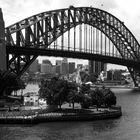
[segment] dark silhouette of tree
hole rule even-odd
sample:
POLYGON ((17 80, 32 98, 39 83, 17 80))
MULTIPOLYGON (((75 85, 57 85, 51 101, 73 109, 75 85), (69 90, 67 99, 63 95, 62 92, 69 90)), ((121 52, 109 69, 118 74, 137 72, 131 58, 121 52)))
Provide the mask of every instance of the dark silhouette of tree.
POLYGON ((59 80, 57 78, 53 78, 49 81, 50 80, 42 80, 40 85, 39 86, 40 90, 39 88, 39 96, 42 98, 46 98, 47 102, 47 104, 52 105, 54 104, 54 100, 53 95, 54 97, 54 92, 57 80, 59 80))
POLYGON ((50 81, 46 80, 45 82, 44 79, 41 83, 39 93, 41 98, 46 98, 47 100, 47 104, 52 105, 59 105, 60 109, 61 108, 62 104, 66 102, 71 103, 74 110, 74 105, 76 102, 81 104, 81 107, 84 108, 88 108, 91 106, 96 105, 97 109, 103 105, 109 106, 117 104, 116 103, 116 97, 113 92, 104 88, 100 89, 97 87, 94 89, 96 90, 90 89, 90 85, 82 84, 79 91, 78 90, 76 83, 70 82, 57 78, 52 78, 50 81))
POLYGON ((97 82, 98 76, 98 74, 96 73, 91 73, 90 76, 90 81, 93 83, 97 82))
POLYGON ((90 94, 85 94, 82 96, 83 98, 81 102, 81 107, 84 108, 89 108, 91 105, 92 100, 90 96, 88 95, 90 94))
POLYGON ((100 91, 98 87, 96 87, 95 90, 90 93, 90 95, 92 99, 92 104, 95 105, 96 105, 98 111, 99 106, 100 107, 102 107, 100 106, 104 104, 104 96, 102 92, 100 91))
POLYGON ((74 108, 74 104, 75 102, 79 102, 80 98, 80 95, 79 95, 76 83, 72 82, 69 82, 65 80, 53 78, 49 81, 42 81, 40 87, 39 93, 41 98, 45 98, 47 99, 47 103, 50 105, 59 105, 60 109, 61 107, 64 102, 68 102, 73 104, 73 108, 74 108))
POLYGON ((114 93, 109 89, 105 89, 104 92, 104 102, 105 106, 110 107, 113 105, 116 105, 116 97, 114 93))
POLYGON ((1 84, 0 89, 0 96, 4 96, 5 93, 5 95, 9 95, 14 91, 16 91, 20 89, 24 89, 26 85, 25 84, 21 79, 17 78, 16 74, 12 73, 9 71, 0 71, 0 86, 1 84))
POLYGON ((67 81, 63 80, 58 80, 56 83, 54 93, 54 100, 55 104, 58 104, 61 109, 61 105, 66 101, 67 101, 68 91, 68 87, 67 89, 68 85, 67 81))
POLYGON ((88 74, 84 71, 80 71, 81 81, 84 83, 88 82, 90 79, 88 74))
POLYGON ((74 110, 74 104, 76 103, 80 103, 81 97, 80 93, 78 91, 78 85, 74 82, 68 82, 68 94, 67 98, 69 103, 72 103, 72 106, 74 110))
POLYGON ((79 92, 78 94, 77 90, 70 90, 70 92, 68 94, 68 102, 71 103, 72 103, 72 106, 74 110, 74 103, 78 102, 79 104, 79 92))
POLYGON ((90 90, 89 96, 91 97, 91 105, 94 106, 92 105, 97 105, 98 100, 95 90, 90 90))
POLYGON ((66 80, 59 79, 55 77, 53 78, 49 81, 45 80, 47 81, 42 81, 40 87, 39 94, 41 98, 46 98, 47 100, 47 104, 52 105, 59 105, 60 109, 61 107, 61 106, 66 100, 67 102, 68 88, 68 84, 66 80))
POLYGON ((88 84, 82 84, 80 88, 80 93, 83 94, 89 94, 90 89, 90 85, 88 84))
POLYGON ((82 84, 79 92, 80 92, 80 103, 82 108, 89 108, 89 107, 91 104, 91 96, 90 98, 89 94, 91 90, 90 89, 90 85, 82 84))

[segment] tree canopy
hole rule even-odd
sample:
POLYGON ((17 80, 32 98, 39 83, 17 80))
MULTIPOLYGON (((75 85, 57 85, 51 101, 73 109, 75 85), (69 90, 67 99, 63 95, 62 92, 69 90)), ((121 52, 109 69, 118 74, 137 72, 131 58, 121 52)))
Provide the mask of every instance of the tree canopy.
POLYGON ((4 90, 6 95, 10 95, 13 91, 16 91, 20 89, 24 89, 25 88, 25 84, 21 79, 17 78, 16 74, 12 73, 9 71, 0 71, 0 86, 1 84, 0 89, 0 96, 3 96, 4 94, 4 90))
POLYGON ((59 105, 61 108, 61 105, 65 102, 73 102, 74 98, 74 94, 78 93, 77 92, 77 85, 76 87, 75 83, 69 82, 65 80, 63 80, 55 77, 50 80, 51 81, 45 80, 47 81, 42 81, 40 87, 39 94, 41 98, 45 98, 47 99, 47 103, 51 105, 59 105))
POLYGON ((81 104, 81 107, 85 108, 89 108, 91 106, 96 106, 97 108, 97 109, 102 106, 108 106, 115 105, 116 103, 116 97, 114 93, 109 89, 102 88, 100 89, 96 87, 95 89, 91 89, 90 86, 91 85, 82 84, 79 91, 78 90, 78 86, 73 82, 68 82, 68 81, 57 78, 52 78, 50 81, 46 80, 47 81, 42 81, 40 87, 39 94, 41 98, 46 98, 47 102, 47 104, 52 105, 59 105, 61 109, 61 105, 66 102, 71 103, 73 104, 73 108, 74 108, 74 103, 76 103, 76 102, 81 104))

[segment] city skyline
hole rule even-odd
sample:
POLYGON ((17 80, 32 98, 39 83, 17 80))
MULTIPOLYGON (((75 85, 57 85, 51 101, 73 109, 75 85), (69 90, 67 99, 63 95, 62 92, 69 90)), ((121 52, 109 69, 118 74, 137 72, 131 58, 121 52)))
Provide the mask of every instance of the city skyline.
MULTIPOLYGON (((60 57, 40 57, 36 59, 40 60, 39 61, 39 63, 42 63, 43 60, 46 59, 50 60, 54 66, 54 63, 55 65, 56 60, 61 60, 64 58, 60 57)), ((76 59, 68 58, 68 62, 74 62, 77 64, 75 65, 80 64, 88 65, 88 60, 78 59, 76 59)), ((107 64, 107 70, 114 69, 127 69, 127 67, 113 64, 107 64)))

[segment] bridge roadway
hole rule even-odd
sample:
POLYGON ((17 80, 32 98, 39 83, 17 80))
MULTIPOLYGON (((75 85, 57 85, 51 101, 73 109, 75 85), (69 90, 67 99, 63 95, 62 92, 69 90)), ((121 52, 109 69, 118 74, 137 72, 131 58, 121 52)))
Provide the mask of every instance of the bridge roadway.
POLYGON ((76 52, 66 50, 44 49, 35 48, 31 49, 33 48, 17 47, 7 47, 7 52, 11 54, 20 55, 26 55, 43 56, 48 56, 65 57, 76 58, 90 60, 103 61, 101 62, 116 64, 125 66, 132 67, 138 70, 140 70, 140 62, 131 60, 114 57, 109 56, 105 55, 89 53, 79 52, 78 51, 76 52))

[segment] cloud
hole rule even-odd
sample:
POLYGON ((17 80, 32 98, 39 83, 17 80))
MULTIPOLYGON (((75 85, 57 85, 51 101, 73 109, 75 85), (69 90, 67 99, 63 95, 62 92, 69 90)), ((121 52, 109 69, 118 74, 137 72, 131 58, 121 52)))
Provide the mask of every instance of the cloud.
POLYGON ((0 5, 2 5, 2 9, 4 16, 6 26, 10 25, 23 19, 33 15, 36 14, 41 13, 41 12, 50 10, 51 5, 50 7, 51 0, 46 0, 48 1, 42 0, 44 1, 39 0, 41 1, 35 0, 11 0, 13 1, 9 0, 3 0, 5 1, 0 1, 0 5))
POLYGON ((52 4, 55 8, 59 9, 57 8, 61 8, 70 7, 68 6, 72 5, 76 7, 88 7, 90 6, 98 8, 102 8, 106 10, 113 9, 111 8, 116 8, 116 6, 117 6, 115 1, 113 0, 59 0, 55 1, 57 0, 52 0, 52 4))
POLYGON ((107 10, 113 9, 117 7, 116 1, 114 0, 94 0, 93 2, 92 0, 93 6, 93 8, 95 4, 95 8, 96 7, 109 11, 107 10))
POLYGON ((140 19, 139 4, 139 0, 116 0, 116 8, 110 10, 111 13, 122 21, 124 22, 124 23, 128 28, 134 35, 139 42, 140 42, 140 25, 139 27, 140 19))

